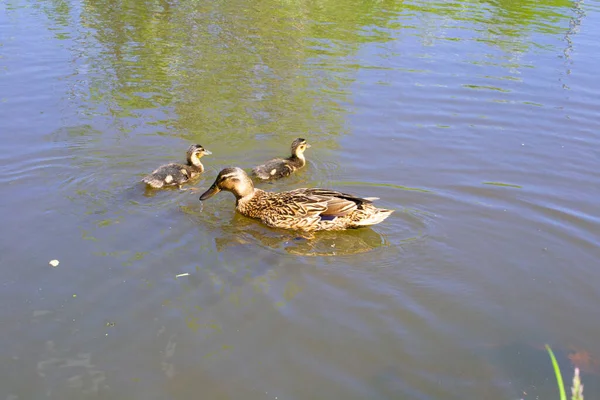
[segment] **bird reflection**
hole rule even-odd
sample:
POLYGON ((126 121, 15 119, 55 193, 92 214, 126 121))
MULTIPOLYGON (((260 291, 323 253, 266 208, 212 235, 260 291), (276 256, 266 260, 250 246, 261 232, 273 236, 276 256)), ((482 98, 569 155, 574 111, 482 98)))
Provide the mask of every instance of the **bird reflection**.
POLYGON ((289 254, 307 256, 344 256, 368 252, 380 247, 387 246, 385 238, 370 228, 348 231, 324 231, 308 234, 264 227, 255 221, 235 213, 229 224, 222 225, 223 234, 215 239, 216 248, 220 253, 229 247, 252 245, 257 242, 264 247, 278 251, 284 251, 289 254))

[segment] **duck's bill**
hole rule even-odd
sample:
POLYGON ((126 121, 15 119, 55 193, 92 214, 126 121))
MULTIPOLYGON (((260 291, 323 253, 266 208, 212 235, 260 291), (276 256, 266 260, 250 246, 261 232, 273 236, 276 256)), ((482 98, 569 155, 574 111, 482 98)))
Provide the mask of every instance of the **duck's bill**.
POLYGON ((212 185, 210 188, 199 197, 199 200, 202 201, 206 200, 218 193, 220 190, 216 185, 212 185))
POLYGON ((203 152, 204 155, 211 155, 212 153, 211 151, 204 149, 203 152))

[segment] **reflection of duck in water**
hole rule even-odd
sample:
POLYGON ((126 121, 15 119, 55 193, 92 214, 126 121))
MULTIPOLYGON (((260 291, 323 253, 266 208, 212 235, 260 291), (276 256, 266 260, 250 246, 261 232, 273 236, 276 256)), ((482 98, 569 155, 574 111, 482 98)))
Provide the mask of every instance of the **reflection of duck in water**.
POLYGON ((305 166, 306 162, 304 152, 307 148, 312 147, 302 138, 297 138, 292 142, 291 149, 291 156, 285 159, 279 158, 273 159, 268 161, 264 164, 257 166, 252 169, 253 176, 261 180, 274 180, 289 176, 297 170, 305 166))
POLYGON ((297 233, 287 230, 272 229, 265 226, 257 224, 255 220, 243 216, 235 212, 230 220, 219 224, 222 234, 215 238, 216 251, 223 252, 230 248, 242 247, 255 248, 257 244, 277 253, 284 253, 306 256, 347 256, 370 252, 381 247, 385 247, 389 245, 385 238, 374 230, 370 229, 347 231, 322 231, 318 235, 297 233))
POLYGON ((155 170, 141 180, 152 188, 159 188, 173 186, 180 186, 197 177, 204 171, 204 167, 200 160, 201 156, 213 154, 198 144, 192 144, 187 151, 187 164, 171 163, 162 166, 155 170))
POLYGON ((394 210, 375 208, 371 203, 377 198, 362 198, 332 190, 316 188, 305 188, 284 192, 269 192, 254 188, 252 181, 241 168, 234 167, 222 169, 212 186, 200 196, 200 200, 204 201, 220 191, 224 190, 232 192, 236 198, 236 210, 247 217, 259 219, 268 226, 275 228, 291 229, 311 232, 323 230, 341 230, 368 226, 380 223, 388 217, 394 210))

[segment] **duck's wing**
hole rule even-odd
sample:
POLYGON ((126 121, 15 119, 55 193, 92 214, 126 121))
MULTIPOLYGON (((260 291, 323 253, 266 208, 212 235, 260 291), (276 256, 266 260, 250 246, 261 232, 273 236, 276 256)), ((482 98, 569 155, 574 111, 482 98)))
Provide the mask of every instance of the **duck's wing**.
POLYGON ((273 204, 275 209, 279 209, 281 214, 301 216, 317 216, 326 210, 328 198, 321 196, 312 196, 304 191, 307 189, 298 189, 290 191, 277 193, 272 199, 278 204, 273 204))
POLYGON ((293 168, 290 164, 286 159, 277 158, 267 161, 266 163, 257 166, 252 169, 253 175, 260 179, 267 180, 271 179, 275 179, 289 176, 293 172, 293 168))
POLYGON ((294 191, 297 195, 306 199, 307 203, 312 203, 319 204, 319 214, 323 217, 337 217, 347 215, 354 211, 360 206, 365 203, 371 203, 371 200, 362 198, 341 192, 327 189, 315 188, 309 188, 307 189, 299 189, 294 191))
POLYGON ((259 212, 261 220, 269 226, 290 229, 311 230, 321 219, 321 214, 327 210, 327 199, 317 196, 307 196, 301 189, 284 192, 270 192, 255 201, 254 208, 259 212))

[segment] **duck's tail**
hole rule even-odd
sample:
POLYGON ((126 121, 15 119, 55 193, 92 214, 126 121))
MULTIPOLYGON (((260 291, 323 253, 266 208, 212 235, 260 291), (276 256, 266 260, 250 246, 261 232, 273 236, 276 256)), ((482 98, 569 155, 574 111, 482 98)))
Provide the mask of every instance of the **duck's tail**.
POLYGON ((382 222, 390 216, 395 210, 376 208, 369 213, 368 213, 361 219, 355 222, 355 226, 358 227, 374 225, 378 224, 382 222))
POLYGON ((254 177, 261 180, 268 180, 272 177, 271 176, 262 166, 259 166, 252 168, 252 173, 253 177, 254 177))
POLYGON ((153 175, 149 175, 145 177, 141 180, 141 181, 150 186, 154 188, 162 188, 164 184, 164 181, 153 176, 153 175))

